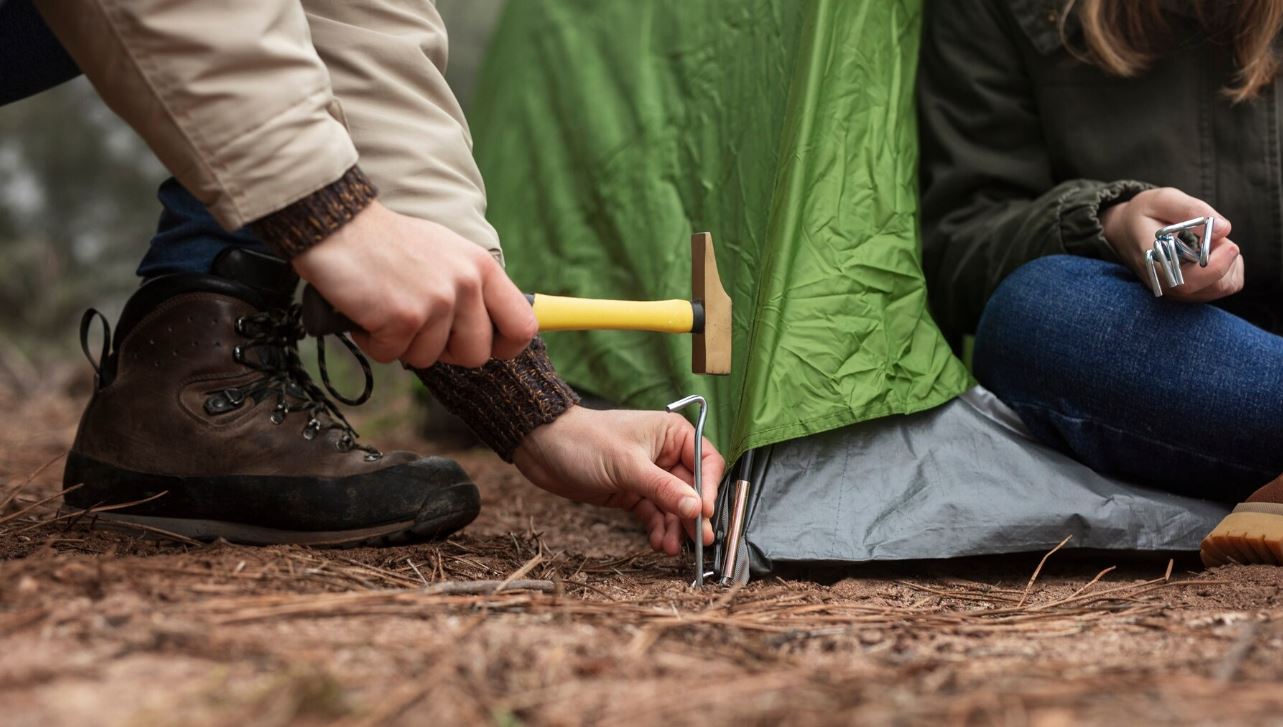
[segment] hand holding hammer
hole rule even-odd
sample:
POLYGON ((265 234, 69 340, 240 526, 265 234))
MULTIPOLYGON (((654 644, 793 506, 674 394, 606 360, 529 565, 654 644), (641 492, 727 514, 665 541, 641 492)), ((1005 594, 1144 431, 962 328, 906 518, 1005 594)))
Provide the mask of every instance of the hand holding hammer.
MULTIPOLYGON (((692 335, 692 369, 695 374, 729 375, 731 364, 731 301, 720 280, 710 232, 692 235, 692 296, 690 300, 636 301, 589 299, 533 294, 527 294, 541 331, 578 330, 638 330, 692 335)), ((325 335, 360 330, 353 322, 330 305, 310 284, 303 294, 303 320, 306 330, 313 335, 325 335)))

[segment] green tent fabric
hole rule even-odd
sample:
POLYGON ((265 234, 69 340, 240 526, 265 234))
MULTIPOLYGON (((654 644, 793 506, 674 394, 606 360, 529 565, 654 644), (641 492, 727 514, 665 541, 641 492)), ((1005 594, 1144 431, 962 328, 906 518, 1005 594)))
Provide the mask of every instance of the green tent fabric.
POLYGON ((657 408, 687 393, 704 393, 711 400, 709 435, 730 459, 745 450, 889 415, 918 412, 949 401, 969 385, 969 377, 930 319, 920 265, 916 218, 916 143, 912 99, 921 9, 919 0, 740 0, 544 0, 510 3, 494 37, 471 116, 478 159, 488 187, 490 217, 502 236, 510 274, 528 292, 635 299, 689 297, 689 234, 712 231, 722 276, 735 303, 733 376, 716 378, 691 375, 689 339, 661 334, 604 332, 546 334, 557 367, 572 384, 632 407, 657 408))

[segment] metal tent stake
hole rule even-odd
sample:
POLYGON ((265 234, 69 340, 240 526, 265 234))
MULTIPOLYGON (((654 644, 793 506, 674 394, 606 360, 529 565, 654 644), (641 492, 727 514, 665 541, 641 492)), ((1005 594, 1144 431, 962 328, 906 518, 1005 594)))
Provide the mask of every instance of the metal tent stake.
POLYGON ((738 474, 734 479, 734 489, 730 507, 724 545, 724 553, 719 581, 720 585, 727 586, 733 585, 739 577, 739 571, 747 569, 747 564, 739 561, 742 539, 745 533, 747 506, 752 487, 751 483, 754 451, 750 449, 743 454, 737 467, 738 474))
POLYGON ((1210 254, 1210 247, 1216 219, 1210 216, 1197 218, 1164 227, 1156 231, 1153 248, 1145 253, 1145 264, 1151 288, 1156 298, 1163 296, 1163 286, 1159 276, 1161 270, 1169 288, 1184 284, 1181 261, 1196 262, 1202 267, 1207 267, 1210 254), (1201 237, 1197 249, 1187 243, 1182 234, 1193 236, 1192 230, 1202 227, 1201 237))
POLYGON ((700 509, 696 519, 695 532, 695 578, 692 585, 696 587, 703 587, 705 578, 703 548, 703 509, 702 445, 706 418, 707 402, 701 395, 691 395, 670 404, 665 407, 667 412, 674 413, 693 404, 699 404, 699 411, 695 427, 694 464, 693 470, 694 486, 700 501, 700 509))

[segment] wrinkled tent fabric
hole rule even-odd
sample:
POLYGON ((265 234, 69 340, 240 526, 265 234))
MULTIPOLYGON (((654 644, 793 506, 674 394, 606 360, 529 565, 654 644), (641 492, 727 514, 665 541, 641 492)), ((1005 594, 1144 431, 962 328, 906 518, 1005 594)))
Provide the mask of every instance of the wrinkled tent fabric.
POLYGON ((912 95, 920 7, 916 0, 877 2, 713 1, 623 2, 552 0, 510 4, 495 34, 472 116, 478 159, 487 182, 491 219, 501 234, 512 277, 526 290, 593 297, 632 298, 690 297, 690 233, 712 231, 721 273, 735 304, 733 375, 725 379, 692 375, 688 338, 608 332, 547 335, 558 369, 572 383, 629 406, 655 409, 688 392, 710 397, 709 436, 731 459, 743 451, 880 417, 922 411, 948 401, 966 388, 969 378, 928 315, 917 242, 915 178, 916 148, 912 95))
POLYGON ((687 337, 613 332, 547 334, 557 367, 572 384, 631 407, 657 409, 687 393, 704 393, 711 402, 709 434, 731 461, 747 448, 760 448, 756 496, 746 538, 756 573, 787 563, 940 557, 1041 549, 1074 532, 1073 547, 1191 550, 1225 508, 1109 481, 956 398, 972 384, 928 315, 916 228, 916 141, 912 97, 921 7, 919 0, 872 2, 771 0, 618 2, 545 0, 509 4, 491 46, 472 116, 478 158, 511 273, 524 290, 577 296, 645 299, 689 296, 689 234, 712 231, 722 276, 735 303, 733 376, 694 377, 687 337))
POLYGON ((1069 548, 1157 551, 1197 550, 1199 542, 1230 510, 1223 504, 1158 492, 1103 477, 1081 464, 1033 440, 1013 412, 979 386, 946 405, 910 416, 888 418, 768 447, 757 455, 756 480, 765 483, 752 503, 747 551, 754 573, 767 573, 785 565, 935 558, 1048 550, 1070 535, 1069 548))

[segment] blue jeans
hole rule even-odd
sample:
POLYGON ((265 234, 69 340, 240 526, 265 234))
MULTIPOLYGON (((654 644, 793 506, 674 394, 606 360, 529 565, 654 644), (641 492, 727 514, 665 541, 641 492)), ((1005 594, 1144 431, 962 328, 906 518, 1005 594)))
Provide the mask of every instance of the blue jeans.
POLYGON ((172 273, 192 272, 205 273, 209 272, 217 255, 228 247, 250 248, 267 253, 266 247, 247 227, 231 232, 224 231, 204 206, 174 179, 170 178, 160 185, 158 196, 162 209, 156 233, 152 237, 147 251, 138 269, 138 274, 145 279, 172 273))
POLYGON ((977 379, 1013 409, 1041 441, 1068 454, 1097 471, 1177 493, 1230 502, 1238 501, 1283 472, 1283 339, 1213 305, 1179 303, 1154 297, 1130 271, 1119 264, 1072 256, 1051 256, 1025 264, 1004 281, 989 300, 977 331, 973 363, 977 379))
MULTIPOLYGON (((223 230, 201 203, 172 178, 160 185, 158 195, 162 210, 157 230, 138 269, 138 274, 145 278, 171 273, 188 272, 208 273, 218 253, 229 247, 245 247, 266 251, 265 246, 247 228, 231 232, 223 230)), ((27 97, 78 76, 80 71, 35 10, 30 0, 0 0, 0 75, 0 106, 27 97)))

